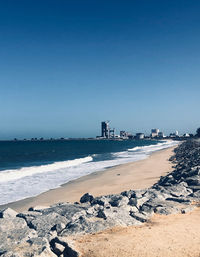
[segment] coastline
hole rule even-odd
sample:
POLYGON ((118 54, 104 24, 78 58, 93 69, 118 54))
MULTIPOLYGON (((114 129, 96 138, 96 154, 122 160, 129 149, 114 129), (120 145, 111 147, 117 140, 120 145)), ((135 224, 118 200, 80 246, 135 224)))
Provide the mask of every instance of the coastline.
POLYGON ((0 210, 4 208, 9 207, 17 211, 23 211, 27 210, 31 207, 38 206, 49 206, 55 204, 59 202, 74 202, 79 201, 80 197, 84 194, 88 192, 95 196, 97 196, 120 193, 125 190, 134 189, 142 189, 147 188, 151 186, 158 181, 159 177, 165 175, 171 171, 172 171, 172 163, 169 162, 169 157, 173 155, 173 151, 176 146, 174 146, 169 148, 160 150, 153 153, 146 159, 134 162, 123 164, 113 167, 107 169, 103 171, 95 172, 64 184, 59 187, 55 189, 52 189, 37 196, 24 199, 11 203, 0 206, 0 210))

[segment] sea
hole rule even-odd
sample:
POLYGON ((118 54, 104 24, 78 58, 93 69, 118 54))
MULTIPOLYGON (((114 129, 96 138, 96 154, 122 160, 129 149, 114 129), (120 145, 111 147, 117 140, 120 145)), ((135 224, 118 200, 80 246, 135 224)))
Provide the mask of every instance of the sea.
POLYGON ((0 141, 0 205, 5 204, 37 195, 41 193, 60 186, 63 184, 94 172, 102 171, 110 167, 140 160, 146 159, 153 152, 173 146, 178 142, 166 140, 165 141, 147 140, 73 140, 45 140, 43 141, 0 141))

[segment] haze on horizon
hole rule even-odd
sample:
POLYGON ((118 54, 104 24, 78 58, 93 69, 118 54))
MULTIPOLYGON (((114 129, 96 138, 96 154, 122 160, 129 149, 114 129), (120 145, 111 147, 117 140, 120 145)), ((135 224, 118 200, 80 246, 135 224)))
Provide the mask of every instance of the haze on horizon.
POLYGON ((200 125, 199 107, 200 87, 199 69, 200 65, 200 1, 172 0, 161 1, 157 0, 109 1, 67 1, 9 0, 0 2, 0 119, 0 139, 32 137, 86 137, 100 135, 100 121, 105 120, 111 120, 111 126, 118 130, 126 130, 134 133, 139 132, 150 133, 150 129, 158 127, 167 134, 176 131, 194 133, 200 125))

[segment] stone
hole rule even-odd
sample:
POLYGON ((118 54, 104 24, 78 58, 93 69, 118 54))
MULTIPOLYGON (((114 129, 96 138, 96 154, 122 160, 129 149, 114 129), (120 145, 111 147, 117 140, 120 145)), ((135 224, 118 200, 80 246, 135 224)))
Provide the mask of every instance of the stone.
POLYGON ((81 203, 92 202, 92 201, 94 198, 91 194, 87 193, 83 195, 80 199, 80 201, 81 203))
POLYGON ((76 219, 84 214, 86 214, 86 210, 88 209, 88 206, 79 205, 67 203, 60 206, 52 207, 43 210, 42 212, 43 216, 44 214, 48 214, 53 212, 65 217, 67 220, 76 219))
POLYGON ((187 204, 185 203, 189 204, 191 202, 189 199, 179 198, 181 197, 177 198, 170 197, 172 198, 167 198, 166 201, 174 201, 180 203, 184 203, 187 204))
POLYGON ((16 217, 16 216, 18 213, 12 209, 11 208, 7 208, 0 211, 0 218, 12 218, 16 217))
POLYGON ((106 220, 106 216, 103 210, 101 209, 99 209, 97 215, 98 218, 104 218, 102 219, 106 220))
POLYGON ((73 241, 66 237, 55 237, 50 243, 52 249, 54 253, 59 256, 74 257, 80 257, 80 253, 79 252, 76 248, 73 241))
POLYGON ((143 213, 138 213, 140 212, 135 213, 131 211, 130 214, 130 216, 137 220, 138 220, 138 221, 143 223, 147 221, 147 216, 143 213))
POLYGON ((28 226, 31 228, 35 229, 40 237, 46 237, 51 230, 54 226, 63 223, 61 224, 66 224, 70 221, 65 218, 65 217, 60 215, 57 213, 52 212, 45 215, 38 216, 34 219, 28 222, 28 226))
POLYGON ((23 244, 28 240, 31 238, 35 238, 38 236, 36 231, 29 228, 26 223, 25 220, 17 217, 15 218, 6 218, 0 219, 0 255, 1 255, 8 252, 13 252, 13 249, 19 245, 19 244, 23 244))

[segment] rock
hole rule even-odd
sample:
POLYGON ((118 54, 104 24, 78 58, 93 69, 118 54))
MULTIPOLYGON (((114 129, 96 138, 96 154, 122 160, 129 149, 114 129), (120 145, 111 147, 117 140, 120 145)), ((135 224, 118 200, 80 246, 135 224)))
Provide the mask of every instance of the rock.
POLYGON ((53 232, 54 230, 58 233, 59 233, 63 230, 65 229, 66 225, 65 224, 61 222, 62 223, 55 224, 51 229, 53 232))
POLYGON ((197 174, 196 176, 188 177, 190 178, 185 179, 185 181, 188 185, 189 186, 200 186, 200 178, 197 174))
POLYGON ((13 253, 12 251, 8 251, 10 252, 7 252, 0 256, 5 257, 19 257, 21 256, 17 253, 13 253))
POLYGON ((194 198, 200 199, 200 190, 197 191, 192 194, 193 199, 194 198))
POLYGON ((18 213, 12 209, 11 208, 7 208, 0 211, 0 218, 12 218, 16 217, 16 216, 18 213))
POLYGON ((30 211, 39 211, 39 212, 45 209, 48 209, 50 207, 48 206, 34 206, 36 207, 31 207, 27 210, 30 211))
POLYGON ((80 217, 80 218, 74 221, 69 222, 64 230, 60 233, 57 234, 60 236, 69 236, 77 234, 94 233, 101 231, 109 227, 109 223, 108 223, 103 219, 96 218, 89 219, 86 217, 80 217))
POLYGON ((182 198, 178 197, 180 198, 176 198, 170 197, 172 198, 167 198, 166 201, 174 201, 180 203, 184 203, 187 204, 185 203, 189 204, 191 201, 187 199, 182 198))
POLYGON ((41 212, 35 211, 29 211, 25 212, 17 214, 17 217, 22 218, 29 224, 30 222, 38 216, 41 216, 42 214, 41 212))
POLYGON ((35 217, 35 219, 31 220, 27 223, 29 227, 35 229, 40 237, 47 237, 47 236, 52 229, 53 227, 54 229, 55 225, 67 224, 70 221, 65 218, 65 217, 60 215, 57 213, 51 212, 53 213, 48 213, 48 214, 35 217))
POLYGON ((13 248, 17 247, 17 245, 25 243, 25 242, 31 238, 34 238, 38 236, 36 232, 36 231, 30 229, 27 225, 25 221, 25 220, 15 217, 17 218, 6 218, 0 219, 0 255, 1 255, 8 252, 13 252, 13 248))
POLYGON ((135 213, 131 211, 130 214, 130 216, 134 218, 140 222, 144 223, 145 222, 147 221, 147 216, 143 213, 135 213))
POLYGON ((190 186, 190 189, 194 192, 199 191, 200 190, 200 186, 190 186))
POLYGON ((97 215, 98 218, 104 218, 102 219, 106 220, 106 216, 103 210, 101 209, 99 209, 97 215))
POLYGON ((131 198, 135 198, 136 196, 136 192, 133 190, 128 190, 130 191, 125 191, 121 192, 121 195, 124 196, 128 197, 130 199, 131 198))
POLYGON ((180 182, 182 183, 179 183, 175 185, 171 186, 167 186, 165 189, 165 192, 172 195, 172 196, 176 197, 183 196, 187 196, 192 193, 192 190, 188 188, 186 183, 184 182, 180 182))
POLYGON ((118 207, 120 205, 120 201, 121 201, 123 197, 120 195, 116 195, 112 196, 111 200, 110 198, 109 204, 113 207, 118 207))
POLYGON ((67 203, 60 206, 52 207, 43 210, 42 212, 43 216, 44 214, 48 214, 53 212, 65 217, 67 220, 76 219, 81 216, 85 214, 86 214, 86 210, 88 209, 88 206, 86 207, 82 205, 79 205, 67 203))
POLYGON ((102 200, 101 197, 98 197, 94 198, 91 202, 92 207, 94 205, 99 205, 104 206, 105 205, 105 201, 102 200))
POLYGON ((63 256, 70 257, 79 257, 80 255, 79 251, 75 248, 73 241, 65 237, 57 237, 51 241, 50 244, 54 253, 59 256, 63 254, 63 256))
POLYGON ((92 200, 95 198, 93 196, 88 193, 84 194, 80 199, 80 201, 81 203, 92 202, 92 200))
POLYGON ((135 198, 131 198, 128 203, 128 205, 133 206, 137 206, 137 199, 135 198))

